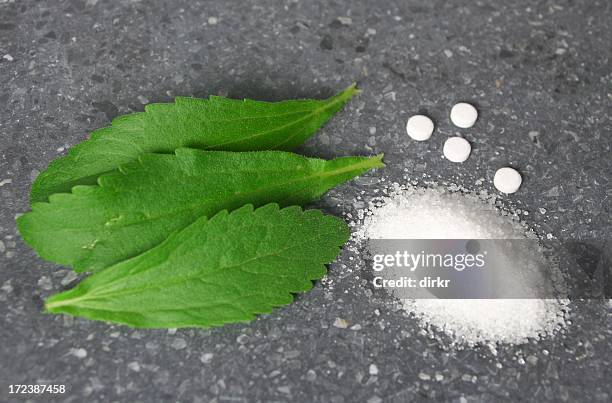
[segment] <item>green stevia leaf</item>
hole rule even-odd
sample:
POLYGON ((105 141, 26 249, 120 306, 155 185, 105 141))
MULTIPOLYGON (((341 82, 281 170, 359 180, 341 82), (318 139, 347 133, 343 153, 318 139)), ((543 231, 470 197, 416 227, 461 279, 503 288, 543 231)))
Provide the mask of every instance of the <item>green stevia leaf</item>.
POLYGON ((207 327, 252 320, 256 314, 269 313, 275 307, 290 303, 293 299, 292 293, 305 292, 312 288, 312 280, 319 279, 326 274, 325 264, 333 261, 349 236, 348 226, 339 218, 324 215, 318 210, 303 211, 295 206, 280 210, 276 204, 270 204, 253 211, 253 206, 247 205, 229 214, 224 210, 209 220, 201 218, 147 252, 108 268, 89 277, 73 289, 50 297, 46 302, 47 311, 124 324, 141 328, 207 327))
POLYGON ((37 251, 40 256, 51 261, 73 266, 76 271, 96 271, 137 255, 159 244, 174 231, 182 229, 202 216, 210 216, 224 209, 232 210, 249 203, 258 206, 277 201, 281 206, 302 205, 319 197, 329 189, 370 169, 383 166, 382 155, 371 157, 345 157, 332 160, 311 159, 288 152, 276 151, 244 152, 205 151, 184 148, 176 150, 175 154, 143 154, 136 161, 123 166, 119 170, 100 176, 97 186, 75 186, 71 193, 52 194, 48 203, 33 203, 31 212, 17 218, 18 228, 24 240, 37 251))
POLYGON ((145 107, 145 112, 126 115, 114 119, 111 126, 94 131, 89 139, 73 147, 66 156, 56 159, 38 176, 33 185, 30 197, 31 202, 47 201, 52 193, 68 193, 74 185, 95 185, 97 177, 137 158, 140 154, 148 152, 170 153, 181 146, 209 150, 242 151, 271 150, 289 150, 299 145, 311 136, 341 108, 358 90, 353 85, 327 100, 294 100, 279 102, 265 102, 249 100, 236 100, 215 96, 205 99, 180 97, 172 104, 150 104, 145 107))

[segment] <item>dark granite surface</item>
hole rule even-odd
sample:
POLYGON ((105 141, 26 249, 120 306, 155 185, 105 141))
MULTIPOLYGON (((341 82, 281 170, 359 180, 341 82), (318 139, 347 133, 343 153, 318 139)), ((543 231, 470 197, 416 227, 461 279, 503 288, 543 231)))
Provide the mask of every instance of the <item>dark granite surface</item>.
POLYGON ((355 214, 357 192, 382 187, 381 179, 401 181, 404 168, 413 176, 425 175, 471 187, 481 176, 487 189, 496 169, 508 163, 523 173, 524 187, 505 201, 527 211, 526 220, 542 233, 563 237, 609 237, 611 232, 612 145, 612 3, 608 1, 382 1, 376 2, 322 1, 113 1, 95 0, 45 1, 0 0, 0 402, 27 399, 8 395, 8 384, 65 383, 69 392, 56 399, 71 402, 141 401, 222 402, 263 401, 290 402, 399 402, 432 399, 447 401, 610 401, 612 397, 612 308, 608 302, 594 301, 573 306, 570 325, 556 337, 517 346, 498 346, 496 356, 486 346, 456 351, 425 335, 409 317, 390 306, 388 297, 371 293, 360 278, 362 269, 346 258, 331 267, 329 278, 291 305, 250 323, 209 330, 147 331, 40 313, 44 297, 77 283, 68 269, 40 260, 16 235, 14 216, 27 210, 27 195, 33 179, 48 162, 119 114, 142 110, 146 102, 168 101, 177 95, 207 96, 213 94, 269 100, 327 96, 356 80, 364 92, 300 151, 321 157, 385 152, 388 168, 335 190, 319 204, 330 212, 355 214), (473 154, 465 164, 451 164, 441 158, 441 142, 455 131, 447 116, 453 103, 464 99, 478 106, 481 118, 472 129, 460 131, 473 143, 473 154), (403 127, 408 116, 421 110, 433 116, 438 127, 430 142, 418 143, 408 140, 403 127), (339 318, 348 322, 348 328, 333 326, 339 318))

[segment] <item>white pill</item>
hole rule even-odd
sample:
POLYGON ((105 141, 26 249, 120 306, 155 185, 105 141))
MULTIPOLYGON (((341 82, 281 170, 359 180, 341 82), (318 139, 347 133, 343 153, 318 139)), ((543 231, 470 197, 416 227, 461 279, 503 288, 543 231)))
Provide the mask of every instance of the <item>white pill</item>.
POLYGON ((522 182, 522 178, 519 172, 512 168, 508 167, 503 167, 498 170, 495 174, 494 179, 494 186, 500 191, 504 193, 510 194, 516 192, 519 188, 522 182))
POLYGON ((445 141, 443 148, 443 153, 446 158, 452 162, 463 162, 467 160, 470 154, 471 150, 471 146, 468 141, 461 137, 451 137, 445 141))
POLYGON ((470 104, 466 103, 456 103, 451 110, 450 116, 452 123, 461 128, 468 128, 473 126, 477 119, 478 113, 475 107, 470 104))
POLYGON ((409 118, 406 125, 406 130, 408 135, 413 139, 419 141, 423 141, 428 140, 431 136, 433 132, 434 128, 434 124, 432 120, 428 117, 423 115, 414 115, 409 118))

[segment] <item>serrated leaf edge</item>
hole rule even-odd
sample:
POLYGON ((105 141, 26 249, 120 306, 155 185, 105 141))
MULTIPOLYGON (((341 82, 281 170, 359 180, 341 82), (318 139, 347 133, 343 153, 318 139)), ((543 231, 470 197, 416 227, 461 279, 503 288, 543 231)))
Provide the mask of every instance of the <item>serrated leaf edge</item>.
MULTIPOLYGON (((240 208, 230 212, 226 210, 221 211, 209 219, 207 217, 203 217, 197 220, 211 221, 223 217, 249 212, 257 214, 261 214, 271 210, 281 212, 294 212, 304 215, 314 215, 328 217, 343 223, 344 234, 342 234, 342 240, 339 244, 335 245, 337 250, 336 257, 320 264, 322 268, 320 276, 309 276, 310 285, 307 289, 291 290, 285 290, 286 303, 276 304, 263 303, 266 307, 263 309, 258 309, 251 312, 244 312, 245 316, 241 319, 232 319, 216 321, 207 325, 203 325, 195 323, 173 323, 167 324, 164 328, 168 327, 179 328, 187 327, 198 328, 207 328, 225 325, 231 323, 248 322, 254 319, 259 315, 271 313, 276 308, 287 305, 293 302, 296 294, 307 292, 315 285, 311 282, 321 279, 327 271, 326 265, 332 263, 338 256, 344 244, 348 241, 350 234, 348 227, 344 221, 337 217, 330 215, 326 215, 320 210, 304 210, 298 206, 291 206, 281 209, 277 203, 270 203, 256 209, 252 204, 245 205, 240 208)), ((45 312, 50 313, 66 313, 86 317, 85 315, 72 313, 70 311, 76 312, 69 308, 76 302, 88 299, 83 296, 65 300, 60 300, 57 304, 52 301, 63 294, 59 293, 50 297, 45 302, 45 312)), ((158 326, 149 326, 145 323, 136 323, 132 321, 126 321, 116 320, 109 323, 121 323, 136 328, 161 328, 158 326)), ((173 241, 170 237, 156 247, 160 247, 164 244, 173 241)), ((124 312, 134 316, 143 316, 127 311, 124 312)), ((173 236, 178 235, 178 230, 173 236)), ((86 308, 92 311, 96 309, 86 308)), ((121 313, 118 310, 112 312, 121 313)))

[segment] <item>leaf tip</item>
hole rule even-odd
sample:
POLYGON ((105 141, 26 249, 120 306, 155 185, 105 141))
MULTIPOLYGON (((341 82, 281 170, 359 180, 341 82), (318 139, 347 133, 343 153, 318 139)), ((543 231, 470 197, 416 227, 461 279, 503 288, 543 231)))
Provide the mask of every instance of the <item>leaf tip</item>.
POLYGON ((347 89, 353 90, 352 91, 353 95, 357 95, 361 94, 362 90, 357 87, 357 83, 355 82, 353 82, 347 89))
POLYGON ((353 97, 360 94, 361 90, 357 88, 357 84, 358 83, 354 82, 353 83, 340 92, 338 96, 340 98, 344 101, 346 102, 347 101, 353 97))
POLYGON ((370 157, 367 158, 367 167, 370 169, 383 168, 387 165, 383 162, 384 154, 385 153, 381 153, 374 156, 370 157))
POLYGON ((384 153, 380 153, 371 158, 378 164, 376 167, 379 168, 385 167, 386 165, 383 160, 384 156, 384 153))

